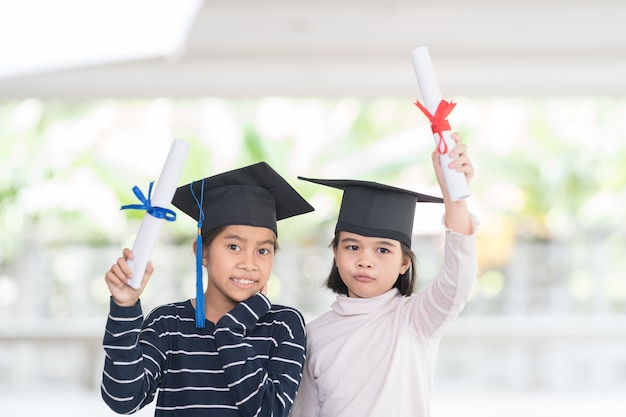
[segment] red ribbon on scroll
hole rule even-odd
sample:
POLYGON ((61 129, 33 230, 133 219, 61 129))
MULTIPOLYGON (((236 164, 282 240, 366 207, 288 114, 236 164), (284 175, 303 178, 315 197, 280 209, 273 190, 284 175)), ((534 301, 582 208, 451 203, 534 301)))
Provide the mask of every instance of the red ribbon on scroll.
POLYGON ((447 145, 444 139, 442 132, 451 130, 451 128, 447 118, 456 105, 456 103, 441 100, 434 115, 432 115, 418 100, 414 103, 427 117, 430 120, 432 132, 439 135, 439 141, 437 145, 437 149, 440 154, 447 154, 448 150, 447 145))

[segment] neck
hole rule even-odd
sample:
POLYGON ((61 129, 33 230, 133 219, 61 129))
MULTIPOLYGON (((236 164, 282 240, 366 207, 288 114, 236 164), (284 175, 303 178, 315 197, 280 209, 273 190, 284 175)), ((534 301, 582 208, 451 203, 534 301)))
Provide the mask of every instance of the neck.
POLYGON ((207 288, 205 292, 205 318, 213 323, 217 323, 219 319, 235 307, 236 303, 229 299, 227 299, 218 291, 207 288))

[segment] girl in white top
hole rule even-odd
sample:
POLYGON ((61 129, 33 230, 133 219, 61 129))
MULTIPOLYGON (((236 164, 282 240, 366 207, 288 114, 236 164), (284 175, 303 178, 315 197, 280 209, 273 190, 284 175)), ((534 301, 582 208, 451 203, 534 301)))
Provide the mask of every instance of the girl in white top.
MULTIPOLYGON (((445 206, 444 225, 446 229, 443 270, 421 292, 412 295, 415 279, 415 255, 410 248, 416 202, 441 202, 441 199, 372 182, 344 180, 301 179, 341 189, 344 193, 333 242, 334 263, 326 285, 339 295, 329 311, 307 325, 307 356, 301 384, 291 413, 291 417, 350 417, 399 416, 426 417, 430 415, 429 406, 439 342, 445 325, 458 315, 466 302, 476 275, 475 218, 469 213, 465 200, 450 201, 437 153, 433 153, 433 163, 445 206)), ((451 153, 453 160, 450 166, 465 174, 468 181, 474 176, 474 169, 459 136, 455 134, 456 147, 451 153)))

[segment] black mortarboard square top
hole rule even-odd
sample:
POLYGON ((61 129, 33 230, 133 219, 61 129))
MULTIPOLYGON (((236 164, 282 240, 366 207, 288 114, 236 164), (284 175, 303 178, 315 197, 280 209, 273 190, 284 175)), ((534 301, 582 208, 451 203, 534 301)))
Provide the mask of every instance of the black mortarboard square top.
POLYGON ((365 236, 387 238, 397 240, 405 244, 410 248, 416 204, 418 202, 424 202, 443 203, 442 198, 427 195, 370 181, 348 180, 335 179, 331 180, 298 177, 299 179, 340 189, 344 191, 335 232, 344 231, 350 232, 365 236))
POLYGON ((237 224, 270 228, 277 235, 277 221, 283 219, 313 211, 313 207, 307 202, 275 171, 266 162, 260 162, 255 164, 209 177, 204 179, 204 194, 202 195, 202 180, 195 181, 189 184, 177 188, 173 198, 172 204, 198 222, 200 214, 199 201, 203 201, 202 207, 204 214, 202 225, 202 231, 209 231, 221 226, 237 224))

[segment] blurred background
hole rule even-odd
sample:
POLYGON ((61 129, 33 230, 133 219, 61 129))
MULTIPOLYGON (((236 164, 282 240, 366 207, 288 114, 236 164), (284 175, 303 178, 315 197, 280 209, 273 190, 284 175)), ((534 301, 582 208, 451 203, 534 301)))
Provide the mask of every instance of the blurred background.
MULTIPOLYGON (((410 57, 410 49, 428 45, 444 99, 458 103, 449 120, 467 144, 477 172, 467 204, 479 218, 479 272, 469 304, 443 336, 433 392, 433 416, 567 415, 573 417, 623 413, 626 388, 626 231, 622 215, 626 209, 626 31, 626 3, 616 0, 585 1, 397 0, 150 1, 0 0, 0 405, 11 414, 114 416, 100 399, 99 386, 104 353, 101 346, 109 294, 102 277, 124 248, 132 246, 144 213, 118 208, 137 202, 131 188, 136 185, 146 192, 151 181, 157 181, 173 139, 187 140, 192 146, 179 184, 263 160, 269 163, 315 206, 316 212, 279 223, 280 245, 268 294, 274 302, 296 306, 309 321, 326 311, 335 297, 322 286, 332 262, 329 246, 342 193, 297 180, 296 176, 365 179, 439 195, 430 159, 434 144, 428 121, 412 103, 421 97, 410 57)), ((142 299, 145 312, 160 304, 194 297, 193 221, 181 214, 176 222, 163 224, 152 258, 156 271, 142 299)), ((420 266, 419 285, 423 287, 442 267, 442 207, 418 206, 413 242, 420 266)), ((150 405, 137 415, 153 415, 150 405)))

